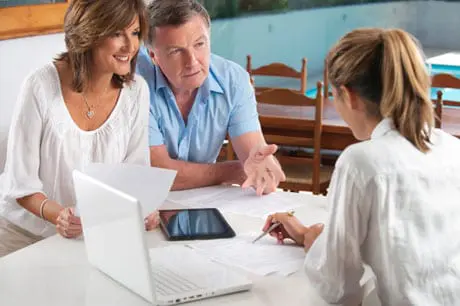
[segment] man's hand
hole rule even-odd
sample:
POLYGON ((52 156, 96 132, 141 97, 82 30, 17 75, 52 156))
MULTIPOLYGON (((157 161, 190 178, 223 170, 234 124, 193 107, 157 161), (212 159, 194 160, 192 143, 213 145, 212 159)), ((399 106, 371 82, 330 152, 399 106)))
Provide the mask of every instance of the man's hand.
POLYGON ((265 145, 254 147, 251 151, 244 164, 244 170, 247 176, 246 180, 242 186, 243 188, 252 187, 256 190, 257 195, 268 194, 275 191, 280 181, 285 181, 286 177, 279 163, 273 155, 277 150, 277 146, 273 144, 271 145, 265 145))

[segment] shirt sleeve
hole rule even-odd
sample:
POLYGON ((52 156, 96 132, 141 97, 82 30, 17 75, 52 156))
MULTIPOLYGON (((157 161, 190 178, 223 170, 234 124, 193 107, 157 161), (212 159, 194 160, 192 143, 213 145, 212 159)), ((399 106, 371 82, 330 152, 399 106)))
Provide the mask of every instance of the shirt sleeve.
POLYGON ((39 87, 32 75, 26 79, 20 91, 9 132, 4 178, 5 186, 5 198, 9 201, 15 201, 16 199, 36 193, 43 193, 43 184, 39 177, 40 153, 41 155, 40 145, 42 136, 43 124, 43 117, 39 105, 40 96, 39 87))
POLYGON ((257 109, 256 101, 253 87, 250 82, 249 74, 241 69, 241 72, 237 72, 237 77, 233 80, 232 89, 234 104, 234 106, 230 114, 228 131, 231 138, 237 137, 248 132, 259 131, 261 130, 257 109))
POLYGON ((361 246, 367 235, 367 225, 369 218, 370 203, 366 203, 361 186, 357 181, 357 174, 349 165, 338 167, 334 172, 328 197, 328 204, 330 208, 329 219, 322 233, 314 243, 307 254, 305 261, 305 270, 310 283, 328 303, 351 303, 358 305, 362 300, 362 293, 360 282, 364 269, 361 254, 361 246))
POLYGON ((155 146, 162 145, 165 143, 163 133, 161 132, 159 118, 157 118, 156 110, 155 109, 151 102, 150 104, 149 117, 149 145, 151 146, 155 146))
POLYGON ((149 102, 150 106, 149 111, 149 119, 148 138, 149 146, 155 146, 164 144, 164 137, 161 131, 160 126, 159 118, 157 117, 157 113, 154 107, 155 100, 155 95, 153 90, 155 81, 154 77, 155 73, 154 67, 148 54, 148 50, 144 45, 140 49, 138 57, 136 69, 138 74, 139 74, 144 78, 148 85, 151 91, 150 93, 149 102))
POLYGON ((124 162, 127 163, 145 165, 150 165, 150 160, 148 144, 148 136, 149 90, 143 78, 140 77, 135 80, 139 85, 139 91, 137 99, 134 103, 138 103, 139 107, 134 107, 135 113, 132 114, 133 118, 131 130, 131 136, 128 145, 128 150, 124 162))

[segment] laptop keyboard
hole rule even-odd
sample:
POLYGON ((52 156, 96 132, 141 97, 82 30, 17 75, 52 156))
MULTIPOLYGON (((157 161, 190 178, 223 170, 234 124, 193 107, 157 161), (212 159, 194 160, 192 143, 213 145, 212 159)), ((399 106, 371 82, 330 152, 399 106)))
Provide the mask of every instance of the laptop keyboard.
POLYGON ((154 274, 154 280, 156 283, 156 289, 159 294, 164 295, 173 295, 179 293, 183 293, 197 290, 202 289, 197 285, 191 282, 170 269, 163 266, 153 265, 152 263, 152 270, 154 274))

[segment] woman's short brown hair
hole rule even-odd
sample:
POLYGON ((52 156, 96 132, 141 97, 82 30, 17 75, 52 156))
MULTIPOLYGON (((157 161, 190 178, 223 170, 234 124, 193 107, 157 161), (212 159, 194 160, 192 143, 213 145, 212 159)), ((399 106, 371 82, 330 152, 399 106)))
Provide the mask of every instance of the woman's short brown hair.
MULTIPOLYGON (((61 60, 65 61, 69 64, 73 74, 72 85, 73 89, 78 92, 82 92, 86 87, 91 78, 92 50, 95 46, 108 37, 129 26, 135 16, 139 16, 140 32, 140 40, 144 40, 147 34, 148 28, 144 0, 72 0, 65 15, 64 24, 65 40, 67 51, 59 54, 56 60, 61 60)), ((135 71, 137 55, 131 60, 131 72, 126 75, 113 75, 113 83, 120 89, 124 83, 132 81, 135 71)))

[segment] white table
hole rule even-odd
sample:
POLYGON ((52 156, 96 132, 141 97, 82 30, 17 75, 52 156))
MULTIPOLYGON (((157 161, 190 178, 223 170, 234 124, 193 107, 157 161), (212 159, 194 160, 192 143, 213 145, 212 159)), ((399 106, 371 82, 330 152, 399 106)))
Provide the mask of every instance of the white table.
MULTIPOLYGON (((0 259, 0 305, 28 306, 30 305, 65 306, 78 305, 94 306, 111 305, 136 306, 149 305, 146 301, 116 283, 98 271, 94 269, 87 263, 83 240, 68 240, 56 235, 0 259)), ((315 306, 328 305, 307 284, 302 270, 288 277, 273 275, 264 277, 248 274, 255 284, 251 291, 188 303, 187 305, 264 305, 315 306)), ((309 223, 325 221, 327 213, 325 197, 306 194, 283 193, 283 197, 293 201, 300 201, 305 204, 301 208, 296 210, 296 214, 302 221, 309 223)), ((226 218, 237 233, 260 230, 263 219, 234 214, 225 214, 226 218)), ((159 230, 155 230, 146 234, 148 247, 158 247, 167 244, 159 230)), ((367 269, 362 281, 364 291, 368 292, 373 285, 371 277, 371 272, 367 269)), ((165 207, 173 207, 173 203, 165 203, 165 207)))

